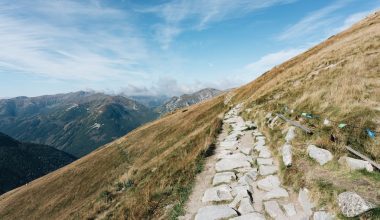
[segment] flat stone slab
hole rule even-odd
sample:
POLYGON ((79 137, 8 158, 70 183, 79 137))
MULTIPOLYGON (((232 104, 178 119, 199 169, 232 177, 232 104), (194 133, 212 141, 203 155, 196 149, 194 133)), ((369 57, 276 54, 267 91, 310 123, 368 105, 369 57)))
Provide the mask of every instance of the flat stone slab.
POLYGON ((266 212, 271 217, 274 219, 276 219, 280 217, 284 216, 284 214, 279 205, 277 202, 272 200, 273 201, 270 201, 264 202, 264 208, 266 212))
POLYGON ((327 150, 320 148, 319 148, 314 145, 310 145, 307 147, 307 151, 310 157, 317 161, 320 165, 324 165, 325 164, 331 160, 333 159, 333 155, 327 150))
POLYGON ((276 176, 270 175, 266 177, 265 178, 258 181, 257 182, 257 186, 258 188, 266 191, 270 191, 274 189, 279 187, 280 185, 280 181, 278 177, 276 176))
POLYGON ((282 205, 283 208, 285 212, 286 216, 290 217, 296 215, 296 210, 294 205, 292 204, 294 203, 290 203, 282 205))
POLYGON ((271 153, 269 149, 262 149, 259 154, 259 157, 262 158, 271 158, 272 157, 271 153))
POLYGON ((264 214, 263 216, 262 214, 255 212, 253 212, 251 213, 232 218, 229 220, 265 220, 264 214))
POLYGON ((300 204, 304 211, 307 216, 311 216, 313 212, 312 211, 312 207, 313 209, 315 205, 311 202, 309 195, 309 190, 305 188, 303 188, 299 191, 298 200, 299 204, 300 204))
POLYGON ((257 162, 258 165, 272 165, 273 163, 273 159, 271 158, 257 158, 256 162, 257 162))
POLYGON ((236 149, 236 146, 238 142, 236 141, 224 141, 220 142, 220 147, 223 149, 236 149))
POLYGON ((246 197, 244 198, 242 198, 240 202, 239 209, 238 207, 238 212, 242 214, 247 214, 255 211, 252 205, 252 203, 250 199, 251 198, 246 197))
POLYGON ((232 201, 233 199, 232 195, 231 194, 231 189, 228 185, 224 184, 225 185, 222 185, 210 188, 206 190, 202 198, 202 202, 206 203, 207 202, 215 202, 228 201, 232 201))
POLYGON ((251 165, 248 161, 244 160, 234 159, 230 159, 226 158, 228 159, 223 159, 217 162, 215 165, 216 172, 231 171, 232 171, 235 169, 245 167, 250 167, 251 165))
POLYGON ((263 199, 266 200, 276 199, 283 198, 287 198, 289 197, 289 193, 283 188, 279 187, 274 189, 273 189, 265 194, 263 199))
POLYGON ((212 205, 214 206, 209 206, 203 207, 198 210, 198 212, 195 217, 195 220, 219 220, 226 219, 238 216, 236 211, 226 205, 212 205))
POLYGON ((246 155, 241 153, 234 153, 230 154, 218 155, 217 158, 220 159, 230 159, 245 160, 251 163, 253 163, 253 161, 252 157, 246 155))
POLYGON ((246 146, 242 147, 238 147, 239 151, 246 155, 251 155, 253 150, 253 146, 251 147, 246 146))
POLYGON ((318 212, 314 212, 313 216, 313 220, 333 220, 334 218, 334 216, 327 212, 323 211, 316 211, 318 212))
POLYGON ((249 193, 247 193, 251 190, 250 189, 248 185, 240 185, 233 187, 232 192, 233 196, 240 196, 242 198, 249 197, 249 193))
POLYGON ((340 163, 347 166, 349 169, 354 170, 360 170, 364 169, 368 171, 369 172, 373 172, 373 167, 368 161, 362 160, 357 159, 348 157, 342 157, 339 159, 339 163, 340 163))
POLYGON ((344 192, 338 195, 338 204, 340 208, 343 215, 347 217, 354 217, 359 215, 371 209, 375 208, 375 205, 365 200, 355 192, 344 192))
POLYGON ((260 165, 259 168, 259 174, 263 176, 270 175, 277 173, 278 169, 277 170, 277 166, 273 165, 260 165))
POLYGON ((224 172, 220 173, 216 173, 213 179, 213 185, 215 186, 224 183, 228 184, 232 182, 234 180, 236 180, 236 177, 234 172, 224 172))
POLYGON ((255 170, 251 170, 253 171, 250 171, 246 173, 239 179, 238 183, 242 184, 243 185, 253 185, 256 180, 257 180, 258 172, 255 170))

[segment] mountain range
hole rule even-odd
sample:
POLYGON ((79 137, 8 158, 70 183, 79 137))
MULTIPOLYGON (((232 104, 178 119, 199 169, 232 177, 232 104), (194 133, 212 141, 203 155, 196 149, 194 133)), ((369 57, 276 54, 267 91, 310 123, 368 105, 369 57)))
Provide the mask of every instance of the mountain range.
POLYGON ((78 157, 84 156, 98 147, 115 139, 127 133, 140 125, 156 118, 159 115, 149 108, 137 102, 122 96, 112 96, 101 93, 87 92, 80 91, 72 93, 42 96, 29 98, 30 97, 19 97, 0 100, 0 131, 17 139, 23 141, 49 145, 78 157))
POLYGON ((134 96, 128 97, 124 95, 111 95, 95 92, 86 92, 82 91, 64 94, 50 95, 35 97, 19 97, 0 100, 0 131, 17 139, 22 141, 48 145, 78 157, 82 157, 101 146, 126 134, 140 125, 158 118, 162 114, 206 100, 220 93, 220 91, 215 89, 204 89, 192 94, 186 94, 179 97, 174 97, 170 99, 166 96, 134 96))
POLYGON ((176 96, 173 97, 169 100, 156 108, 155 111, 161 114, 169 113, 181 108, 187 107, 194 104, 199 103, 214 97, 222 93, 222 91, 216 89, 210 88, 206 88, 191 94, 185 94, 178 97, 176 96))

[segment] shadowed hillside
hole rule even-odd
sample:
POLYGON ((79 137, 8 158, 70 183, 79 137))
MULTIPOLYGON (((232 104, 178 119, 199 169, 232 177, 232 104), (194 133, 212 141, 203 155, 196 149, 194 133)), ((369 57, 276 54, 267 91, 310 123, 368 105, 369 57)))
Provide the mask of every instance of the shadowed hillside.
POLYGON ((35 179, 66 165, 77 159, 73 156, 49 146, 19 142, 6 135, 0 133, 0 194, 8 191, 35 179))

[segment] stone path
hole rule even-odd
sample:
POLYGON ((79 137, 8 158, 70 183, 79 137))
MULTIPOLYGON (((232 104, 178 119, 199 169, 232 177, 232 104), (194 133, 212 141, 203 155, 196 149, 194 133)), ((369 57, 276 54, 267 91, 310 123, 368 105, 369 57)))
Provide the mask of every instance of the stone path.
POLYGON ((277 161, 273 158, 270 150, 266 145, 266 138, 256 127, 255 123, 251 122, 245 122, 239 115, 242 105, 237 105, 225 115, 223 130, 220 135, 215 154, 206 161, 205 170, 197 178, 195 188, 186 206, 186 215, 178 218, 181 219, 209 220, 218 219, 232 219, 241 220, 250 219, 254 220, 271 219, 309 219, 312 214, 310 208, 312 204, 308 199, 307 190, 301 190, 299 195, 284 188, 281 184, 279 177, 277 176, 278 168, 277 161))

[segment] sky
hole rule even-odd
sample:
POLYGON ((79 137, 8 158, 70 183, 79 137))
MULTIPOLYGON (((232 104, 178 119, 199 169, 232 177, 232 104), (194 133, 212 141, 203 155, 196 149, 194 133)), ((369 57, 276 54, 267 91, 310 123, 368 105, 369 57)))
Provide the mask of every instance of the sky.
POLYGON ((226 89, 243 85, 253 80, 266 71, 315 45, 333 35, 349 27, 369 14, 380 9, 380 0, 177 0, 173 1, 109 0, 1 0, 0 4, 0 97, 31 96, 61 93, 82 90, 92 90, 115 94, 122 93, 129 95, 165 95, 169 96, 192 92, 207 87, 226 89))

